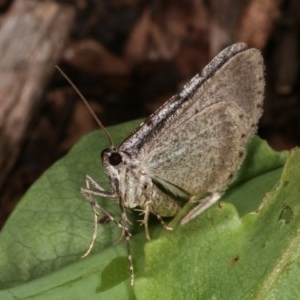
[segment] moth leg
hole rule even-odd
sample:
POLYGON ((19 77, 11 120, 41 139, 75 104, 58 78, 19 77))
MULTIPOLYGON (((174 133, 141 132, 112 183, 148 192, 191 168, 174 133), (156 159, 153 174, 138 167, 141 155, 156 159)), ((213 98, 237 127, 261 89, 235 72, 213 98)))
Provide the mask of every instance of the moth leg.
POLYGON ((114 223, 116 223, 120 229, 121 230, 121 234, 120 236, 115 243, 117 244, 119 242, 125 237, 126 238, 127 233, 129 233, 128 225, 126 224, 131 224, 131 223, 127 217, 127 216, 126 212, 125 207, 121 206, 120 207, 122 213, 121 217, 121 221, 117 222, 119 221, 114 220, 114 223))
POLYGON ((165 193, 153 185, 152 187, 151 194, 146 195, 146 200, 141 207, 142 208, 137 210, 141 211, 144 216, 141 222, 145 228, 145 234, 147 239, 150 240, 149 228, 148 224, 150 212, 156 216, 166 230, 170 230, 174 229, 168 226, 167 226, 163 220, 163 217, 173 217, 179 212, 181 208, 179 204, 169 195, 165 193))
POLYGON ((103 208, 93 199, 92 195, 107 197, 111 199, 116 200, 118 196, 113 193, 105 191, 104 189, 89 176, 87 174, 85 181, 85 188, 81 188, 81 192, 85 198, 90 204, 93 210, 94 216, 94 228, 93 232, 92 239, 89 246, 87 251, 83 254, 82 258, 88 256, 91 252, 93 248, 97 237, 99 217, 103 215, 116 224, 122 231, 121 238, 125 237, 127 246, 127 255, 129 263, 130 269, 130 282, 132 286, 134 283, 134 269, 133 264, 132 253, 130 243, 130 239, 131 235, 127 225, 125 224, 129 222, 124 211, 122 214, 122 222, 117 221, 112 214, 103 208), (90 189, 93 184, 94 190, 90 189))
POLYGON ((84 196, 85 198, 90 204, 92 208, 94 215, 94 228, 91 242, 90 243, 88 250, 83 254, 82 258, 83 258, 89 255, 92 250, 94 246, 95 241, 97 237, 98 227, 98 220, 101 214, 102 214, 108 217, 110 221, 117 223, 114 217, 108 212, 104 209, 93 199, 92 195, 95 195, 91 189, 90 187, 91 183, 98 191, 97 194, 98 196, 100 192, 102 196, 106 196, 110 195, 112 198, 112 194, 107 192, 100 186, 89 176, 87 174, 85 181, 85 188, 81 188, 81 192, 84 196))
POLYGON ((145 233, 147 240, 148 240, 152 239, 150 238, 148 222, 149 222, 149 216, 150 212, 151 200, 147 200, 144 207, 146 208, 143 211, 144 217, 142 221, 142 225, 143 224, 145 229, 145 233))
POLYGON ((148 222, 149 222, 149 217, 150 211, 152 212, 151 208, 151 204, 152 200, 150 199, 151 200, 147 200, 143 206, 143 208, 139 209, 135 209, 135 210, 140 212, 140 215, 143 215, 143 219, 141 220, 140 221, 141 225, 143 225, 145 230, 145 235, 147 239, 148 240, 152 239, 150 238, 148 222))
MULTIPOLYGON (((212 193, 201 200, 201 202, 195 207, 182 219, 180 224, 183 225, 189 222, 193 219, 199 215, 214 204, 221 198, 222 194, 220 193, 214 192, 216 193, 212 193)), ((190 199, 191 202, 198 201, 197 198, 197 196, 192 196, 190 199)))
MULTIPOLYGON (((88 194, 90 195, 101 196, 109 198, 115 200, 117 199, 117 195, 115 193, 108 191, 107 191, 100 186, 93 178, 88 175, 86 175, 85 182, 85 187, 80 189, 81 193, 85 195, 88 194), (90 187, 92 184, 93 188, 90 187)), ((90 202, 89 199, 88 202, 90 202)))
POLYGON ((93 200, 91 201, 95 203, 95 206, 93 207, 94 213, 94 229, 92 239, 91 241, 88 249, 82 257, 83 258, 89 255, 92 250, 94 246, 95 241, 97 237, 98 225, 98 218, 100 214, 100 211, 106 216, 119 227, 122 232, 121 236, 116 242, 116 243, 120 241, 124 236, 126 240, 127 259, 128 258, 130 273, 130 283, 132 287, 134 283, 134 274, 133 259, 131 247, 130 242, 131 235, 127 225, 122 222, 118 222, 109 212, 105 210, 100 206, 93 200))
POLYGON ((81 193, 83 194, 85 198, 90 204, 93 210, 94 216, 94 228, 91 242, 88 249, 82 257, 85 257, 89 255, 92 250, 94 246, 95 241, 97 237, 98 225, 98 221, 101 214, 108 217, 109 220, 118 223, 115 219, 111 214, 101 207, 99 205, 93 198, 92 195, 98 196, 102 196, 115 200, 117 197, 114 193, 106 191, 91 177, 88 175, 86 175, 85 182, 85 187, 80 189, 81 193), (93 186, 93 188, 90 187, 93 186))
POLYGON ((144 224, 145 230, 145 234, 147 239, 149 240, 152 238, 150 238, 148 222, 149 220, 149 216, 150 210, 152 214, 153 213, 160 222, 164 229, 169 230, 173 230, 173 228, 169 226, 165 223, 163 219, 160 215, 153 211, 153 209, 147 208, 151 206, 146 206, 148 207, 144 210, 143 211, 144 215, 144 219, 142 220, 142 224, 144 224))
POLYGON ((150 207, 150 212, 156 216, 156 217, 160 222, 164 229, 169 230, 173 230, 173 228, 169 226, 164 222, 163 217, 172 217, 176 215, 180 210, 181 208, 177 201, 174 199, 169 195, 157 189, 155 194, 153 196, 150 207))
POLYGON ((169 230, 169 231, 173 230, 173 227, 169 226, 166 224, 161 216, 157 214, 155 214, 156 218, 158 219, 165 230, 169 230))
POLYGON ((99 205, 93 198, 92 195, 101 196, 107 197, 113 199, 117 196, 113 194, 113 193, 105 191, 99 184, 88 175, 86 175, 85 182, 85 187, 80 189, 81 193, 83 194, 85 198, 90 204, 92 208, 94 215, 94 228, 91 242, 90 243, 88 250, 84 253, 82 257, 85 257, 89 255, 92 250, 94 246, 95 241, 97 237, 98 227, 98 220, 101 214, 103 214, 108 217, 110 221, 116 222, 114 218, 111 214, 101 207, 99 205), (91 189, 91 185, 92 185, 94 189, 91 189))
POLYGON ((134 275, 133 258, 130 243, 130 239, 131 235, 129 229, 128 231, 128 227, 126 227, 126 229, 124 231, 124 235, 126 240, 127 250, 127 256, 129 264, 130 270, 130 283, 132 287, 134 283, 134 275))

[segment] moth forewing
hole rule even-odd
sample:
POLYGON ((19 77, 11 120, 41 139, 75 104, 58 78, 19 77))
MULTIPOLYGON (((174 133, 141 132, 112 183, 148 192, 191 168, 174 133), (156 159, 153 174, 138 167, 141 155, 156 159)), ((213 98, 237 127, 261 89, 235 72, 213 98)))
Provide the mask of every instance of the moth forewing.
MULTIPOLYGON (((176 196, 176 193, 179 187, 182 194, 193 196, 201 194, 217 192, 222 192, 224 188, 234 177, 235 171, 243 156, 245 139, 245 128, 242 121, 242 113, 234 103, 230 102, 221 102, 210 105, 206 108, 192 117, 167 139, 164 136, 160 141, 156 141, 157 146, 152 152, 151 157, 140 155, 145 158, 140 163, 147 166, 147 173, 151 174, 152 178, 159 179, 160 183, 176 196), (201 145, 197 144, 196 138, 201 140, 201 145), (174 152, 174 148, 179 150, 174 152)), ((153 198, 151 202, 152 212, 159 211, 161 216, 171 216, 168 210, 167 201, 163 207, 167 211, 163 211, 157 199, 153 198)))
MULTIPOLYGON (((258 50, 251 49, 237 54, 224 63, 221 68, 205 81, 196 76, 192 81, 201 81, 201 85, 194 84, 194 89, 189 89, 190 97, 160 129, 152 138, 150 143, 146 142, 139 150, 139 156, 143 164, 147 168, 149 173, 158 178, 183 189, 188 193, 193 194, 201 191, 222 192, 233 179, 236 172, 243 159, 246 144, 256 129, 256 125, 261 113, 264 86, 262 58, 258 50), (245 72, 247 77, 239 74, 245 72)), ((218 57, 213 60, 218 61, 218 57)))
POLYGON ((240 107, 246 112, 247 116, 252 119, 254 115, 257 120, 260 117, 264 91, 264 71, 263 60, 259 50, 255 49, 247 49, 246 43, 238 43, 230 46, 222 51, 198 74, 185 84, 181 92, 171 98, 158 109, 134 130, 131 135, 122 142, 119 149, 124 151, 128 149, 139 149, 147 146, 148 142, 152 145, 153 138, 169 128, 176 127, 190 117, 185 111, 186 110, 193 115, 193 111, 190 109, 191 103, 197 103, 197 111, 213 103, 224 100, 224 95, 221 99, 218 97, 210 97, 215 92, 222 97, 222 89, 226 88, 225 95, 230 97, 225 99, 231 101, 238 102, 240 107), (210 92, 206 92, 206 86, 210 87, 210 92), (235 87, 241 91, 234 92, 235 87), (232 98, 229 94, 233 91, 232 98), (239 96, 238 100, 235 96, 239 96))

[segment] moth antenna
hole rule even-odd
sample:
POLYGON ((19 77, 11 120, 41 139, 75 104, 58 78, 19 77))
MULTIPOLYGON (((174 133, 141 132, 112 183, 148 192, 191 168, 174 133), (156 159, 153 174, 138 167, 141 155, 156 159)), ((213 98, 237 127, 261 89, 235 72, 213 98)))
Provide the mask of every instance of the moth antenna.
POLYGON ((109 142, 111 147, 113 147, 113 141, 110 135, 105 127, 100 120, 96 115, 86 98, 83 95, 72 81, 61 68, 57 65, 55 67, 70 85, 76 93, 86 106, 94 120, 95 120, 97 124, 104 132, 109 142))

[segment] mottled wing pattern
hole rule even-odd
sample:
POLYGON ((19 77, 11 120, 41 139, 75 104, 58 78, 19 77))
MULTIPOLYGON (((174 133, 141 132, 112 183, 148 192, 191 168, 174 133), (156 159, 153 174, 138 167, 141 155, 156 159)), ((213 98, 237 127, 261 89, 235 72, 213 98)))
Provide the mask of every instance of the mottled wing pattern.
POLYGON ((174 185, 192 194, 199 192, 223 191, 232 180, 236 171, 243 160, 246 143, 256 130, 257 123, 262 111, 262 105, 264 90, 264 71, 262 58, 260 52, 255 49, 246 49, 244 44, 239 43, 227 48, 214 58, 210 64, 199 74, 186 84, 182 92, 172 98, 140 127, 120 146, 120 150, 136 149, 141 163, 152 178, 157 179, 163 183, 174 185))
POLYGON ((222 192, 232 180, 244 156, 244 149, 249 137, 255 132, 258 119, 261 114, 261 108, 264 86, 262 61, 260 53, 256 50, 250 49, 236 55, 225 64, 197 90, 191 99, 189 105, 158 134, 153 140, 154 147, 144 147, 140 152, 139 156, 150 175, 177 186, 193 194, 200 192, 222 192))
POLYGON ((221 102, 210 105, 197 114, 192 117, 166 137, 164 136, 158 141, 156 141, 156 148, 151 150, 151 155, 145 155, 142 159, 142 164, 147 167, 147 171, 151 177, 168 187, 168 183, 179 187, 190 194, 194 195, 201 192, 221 192, 233 178, 236 171, 244 155, 245 138, 246 138, 244 123, 245 116, 233 102, 221 102))

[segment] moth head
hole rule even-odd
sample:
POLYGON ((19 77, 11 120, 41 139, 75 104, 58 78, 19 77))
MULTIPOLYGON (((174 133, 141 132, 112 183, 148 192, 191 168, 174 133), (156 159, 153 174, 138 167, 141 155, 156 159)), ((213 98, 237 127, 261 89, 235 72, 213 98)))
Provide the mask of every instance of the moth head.
POLYGON ((101 157, 103 166, 108 169, 120 169, 124 167, 125 166, 133 168, 138 166, 139 165, 139 161, 138 161, 134 152, 124 151, 117 149, 114 147, 104 149, 101 153, 101 157))
POLYGON ((103 165, 104 166, 111 166, 115 167, 121 164, 123 160, 122 154, 119 152, 113 147, 112 148, 108 148, 104 149, 101 153, 101 157, 103 165))

